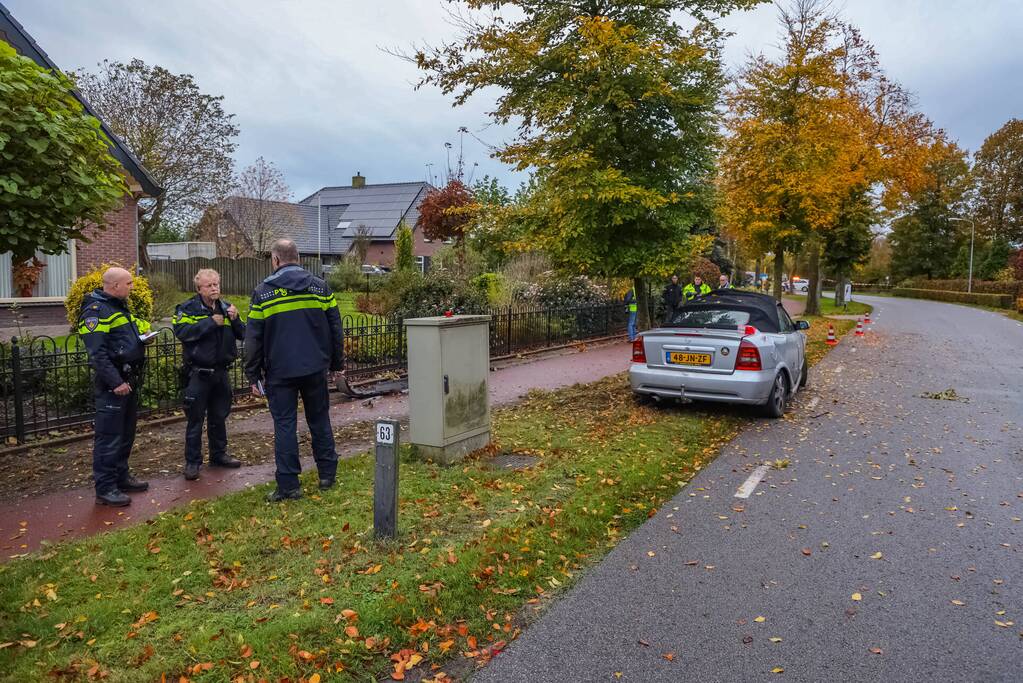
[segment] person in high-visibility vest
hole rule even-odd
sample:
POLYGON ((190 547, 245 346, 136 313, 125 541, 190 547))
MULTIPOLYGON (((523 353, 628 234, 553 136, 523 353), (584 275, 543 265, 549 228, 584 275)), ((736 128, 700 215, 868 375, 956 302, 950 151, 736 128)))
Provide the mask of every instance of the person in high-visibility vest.
POLYGON ((683 289, 682 295, 687 303, 700 295, 704 295, 710 292, 711 288, 705 283, 704 283, 699 275, 695 275, 692 283, 687 284, 683 289))
POLYGON ((733 289, 732 285, 729 280, 729 277, 725 274, 721 274, 719 277, 719 282, 718 289, 722 290, 733 289))
POLYGON ((637 335, 638 304, 634 286, 625 294, 624 303, 626 304, 628 315, 628 339, 630 342, 634 341, 637 335))

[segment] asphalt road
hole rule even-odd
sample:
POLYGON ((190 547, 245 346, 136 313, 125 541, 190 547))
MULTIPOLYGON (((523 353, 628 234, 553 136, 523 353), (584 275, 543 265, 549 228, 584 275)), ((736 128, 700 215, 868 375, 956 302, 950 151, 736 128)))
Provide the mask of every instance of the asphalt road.
POLYGON ((504 652, 473 678, 473 683, 559 681, 1023 681, 1023 325, 991 312, 933 302, 864 297, 879 314, 873 328, 861 341, 848 336, 811 374, 809 390, 799 397, 784 420, 759 422, 741 435, 651 520, 625 540, 504 652), (770 470, 746 501, 733 496, 759 462, 787 458, 788 467, 770 470), (922 397, 953 388, 960 401, 922 397))

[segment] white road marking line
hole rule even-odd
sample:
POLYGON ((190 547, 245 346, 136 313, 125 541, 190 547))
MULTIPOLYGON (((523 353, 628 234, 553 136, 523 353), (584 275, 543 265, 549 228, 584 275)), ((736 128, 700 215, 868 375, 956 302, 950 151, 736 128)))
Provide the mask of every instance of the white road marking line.
POLYGON ((758 484, 770 469, 770 465, 759 465, 742 485, 738 489, 734 497, 739 498, 748 498, 753 492, 758 484))
POLYGON ((806 407, 807 410, 811 410, 817 405, 819 401, 819 397, 813 397, 808 403, 806 407))

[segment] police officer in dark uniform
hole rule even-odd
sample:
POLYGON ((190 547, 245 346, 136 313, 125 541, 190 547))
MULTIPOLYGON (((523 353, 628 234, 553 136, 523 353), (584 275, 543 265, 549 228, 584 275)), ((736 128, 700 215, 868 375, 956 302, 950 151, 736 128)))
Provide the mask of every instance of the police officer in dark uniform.
POLYGON ((132 501, 126 493, 147 491, 148 483, 137 479, 129 473, 128 460, 135 438, 138 398, 145 355, 144 343, 140 336, 150 331, 149 322, 134 317, 125 304, 134 284, 132 274, 121 268, 109 268, 103 275, 103 286, 84 297, 77 330, 87 349, 90 364, 95 371, 94 388, 95 408, 93 470, 97 504, 120 507, 129 505, 132 501))
POLYGON ((291 240, 280 239, 271 246, 271 262, 274 272, 255 288, 252 296, 245 337, 245 370, 254 395, 267 397, 275 429, 276 490, 268 496, 268 501, 275 502, 302 497, 298 476, 301 470, 297 438, 297 400, 301 395, 319 477, 319 489, 326 490, 334 485, 338 458, 329 416, 328 372, 339 372, 343 369, 342 348, 342 328, 336 301, 327 284, 301 267, 297 248, 291 240))
POLYGON ((194 277, 197 295, 177 306, 174 321, 174 333, 182 343, 184 365, 182 371, 185 410, 188 420, 186 429, 184 478, 188 480, 197 480, 202 462, 202 437, 203 423, 208 420, 209 461, 212 467, 240 468, 241 462, 227 453, 226 420, 230 413, 233 393, 228 371, 237 356, 237 341, 244 339, 245 328, 234 306, 220 297, 220 277, 214 269, 200 269, 194 277))

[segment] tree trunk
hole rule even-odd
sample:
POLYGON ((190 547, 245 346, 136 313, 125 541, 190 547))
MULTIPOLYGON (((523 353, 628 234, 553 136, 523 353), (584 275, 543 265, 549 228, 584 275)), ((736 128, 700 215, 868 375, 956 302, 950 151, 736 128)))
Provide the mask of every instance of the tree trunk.
POLYGON ((782 286, 782 282, 784 275, 784 252, 783 248, 780 244, 775 247, 773 275, 774 281, 773 285, 774 295, 777 301, 781 302, 783 293, 782 286))
POLYGON ((645 281, 641 278, 637 277, 633 281, 638 308, 637 327, 638 331, 646 330, 652 328, 648 293, 645 281))
POLYGON ((816 238, 808 239, 806 249, 808 273, 808 287, 806 305, 803 315, 820 315, 821 310, 820 303, 820 254, 821 250, 819 241, 816 238))
POLYGON ((836 309, 845 305, 844 292, 846 278, 845 274, 841 272, 837 272, 835 275, 835 305, 836 309))

